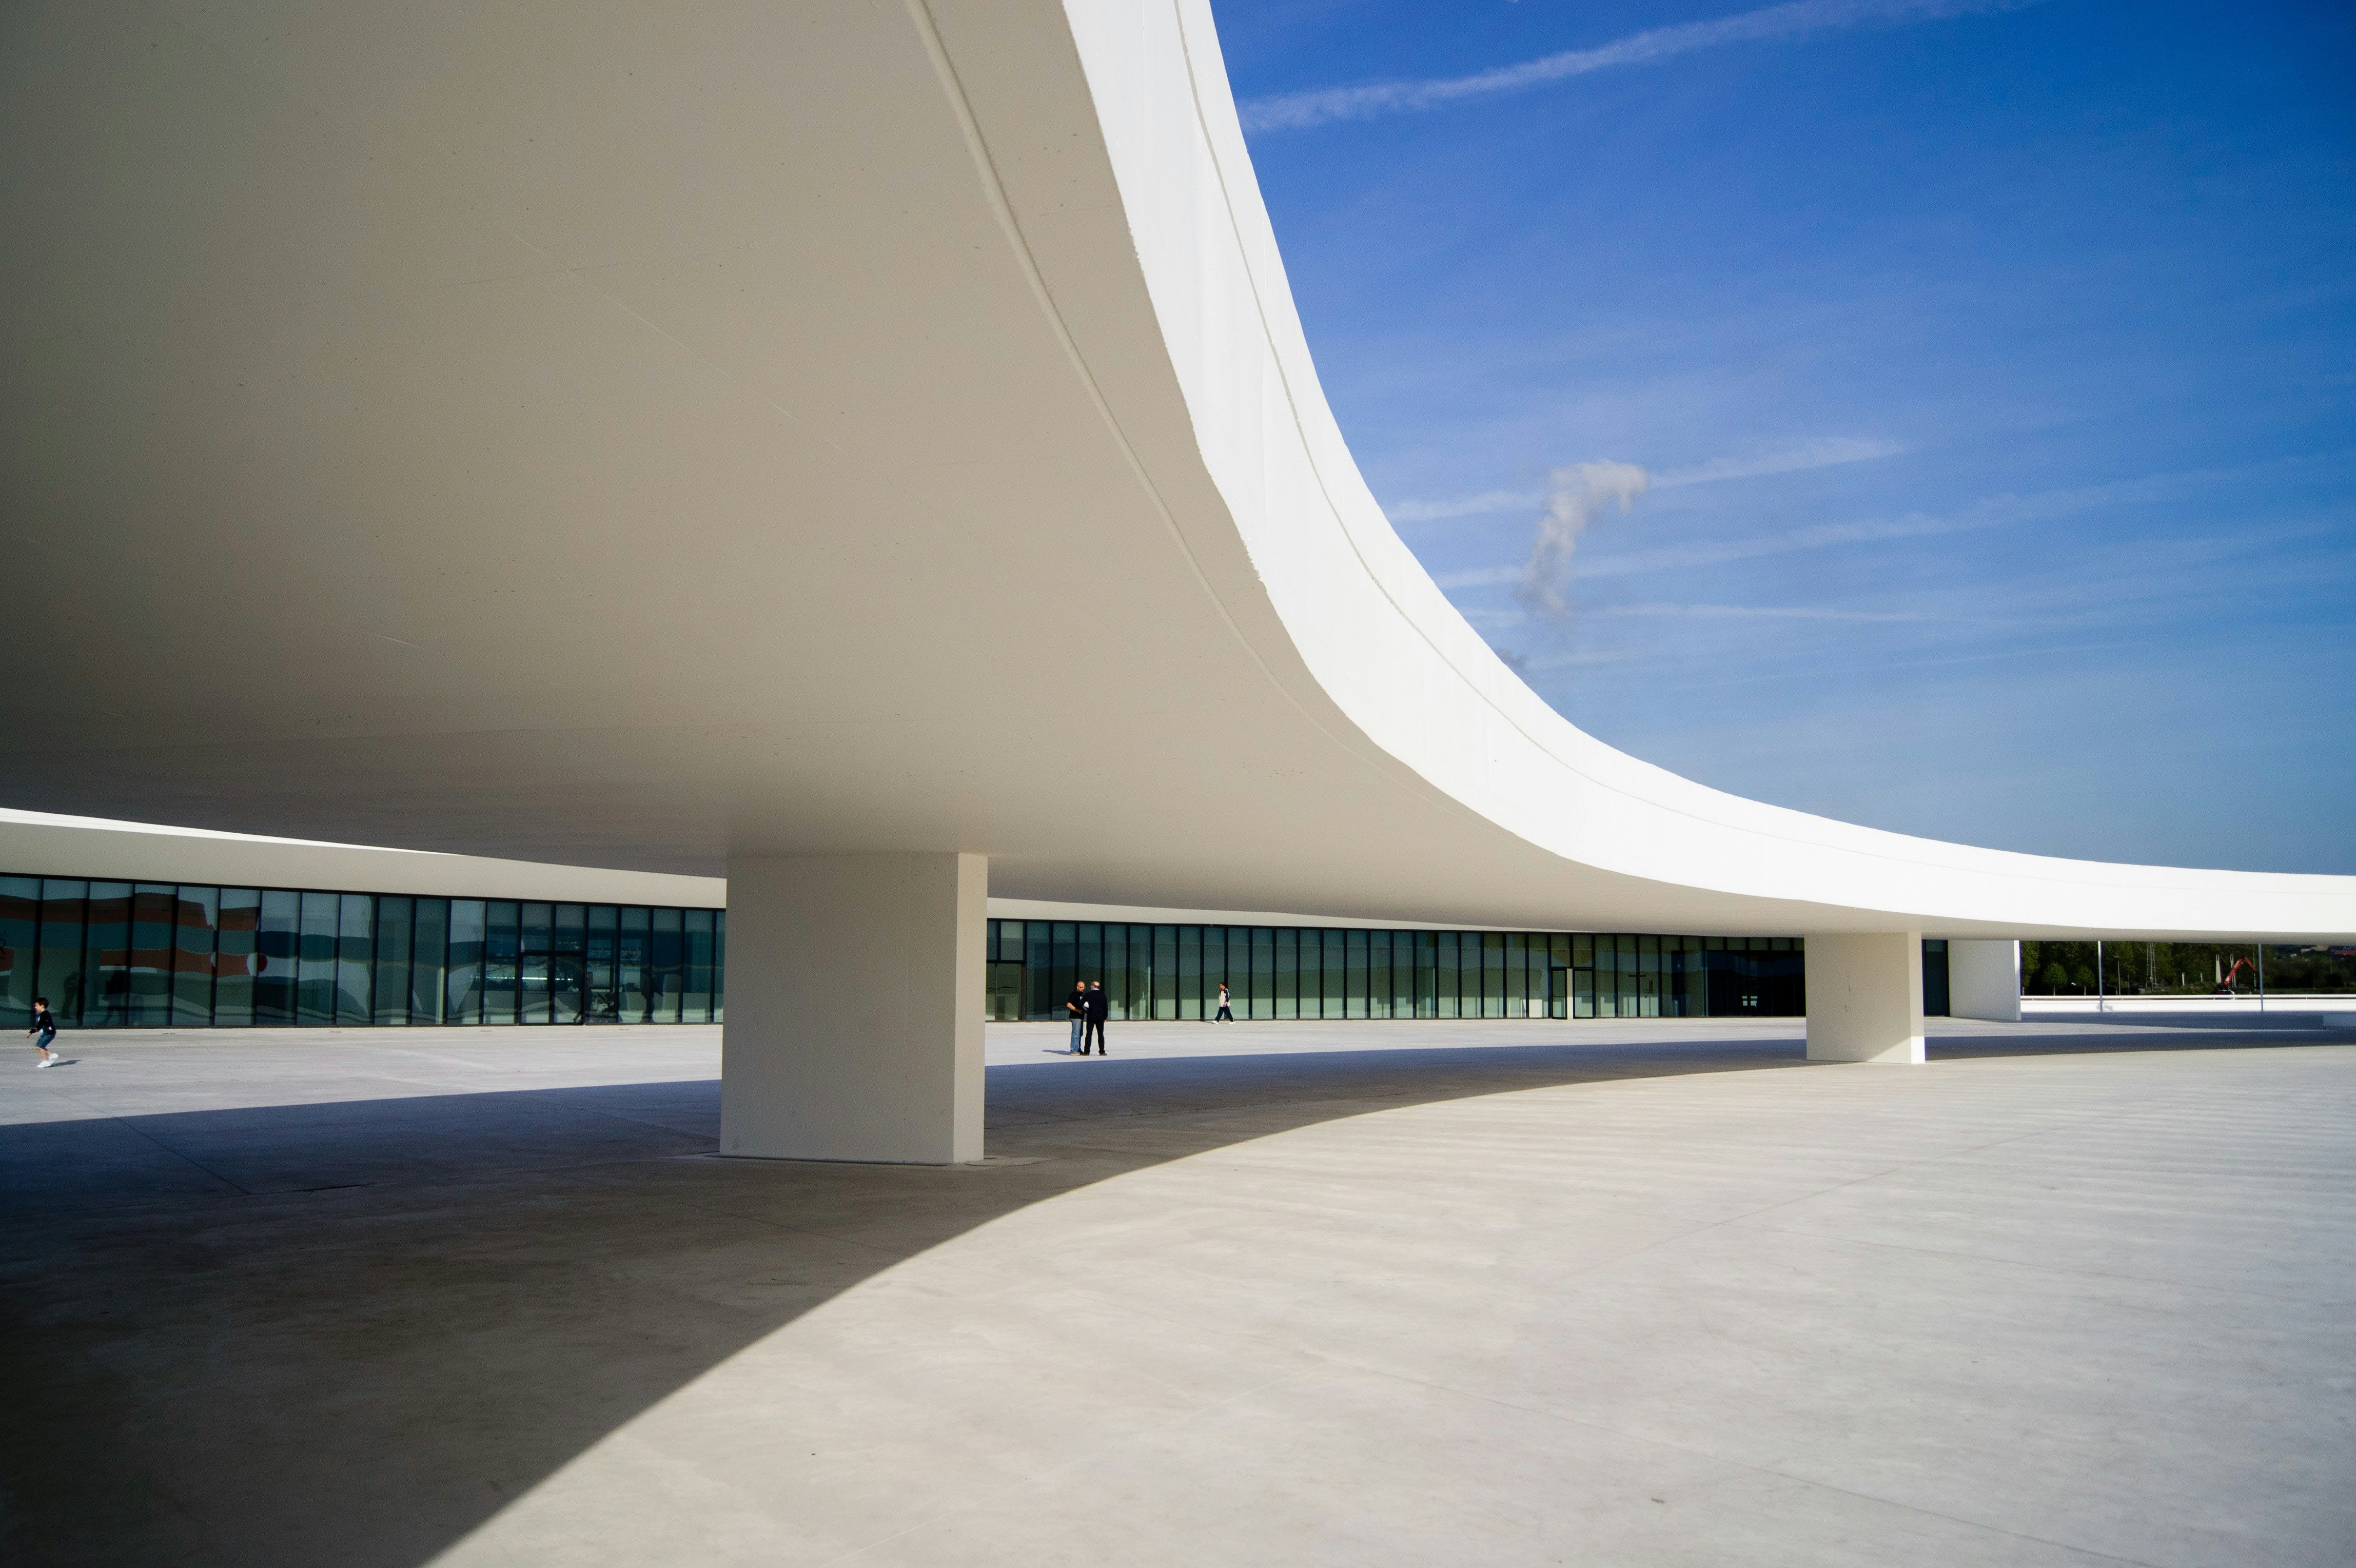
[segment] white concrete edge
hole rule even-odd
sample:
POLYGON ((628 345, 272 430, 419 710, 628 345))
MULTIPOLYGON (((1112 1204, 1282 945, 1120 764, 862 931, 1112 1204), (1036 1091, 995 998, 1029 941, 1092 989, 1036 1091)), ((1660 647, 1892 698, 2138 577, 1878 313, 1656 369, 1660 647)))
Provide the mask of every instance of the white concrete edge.
POLYGON ((1915 929, 1971 937, 2115 932, 2190 939, 2254 933, 2287 940, 2356 932, 2356 878, 2094 863, 1983 849, 1857 826, 1727 795, 1613 750, 1565 721, 1496 658, 1399 541, 1355 466, 1316 377, 1234 107, 1206 0, 1067 0, 1066 7, 1146 281, 1194 424, 1193 439, 1259 577, 1241 596, 1224 584, 1233 619, 1273 669, 1303 664, 1339 719, 1452 800, 1562 859, 1628 876, 1825 910, 1811 929, 1915 929))
POLYGON ((726 882, 720 878, 605 869, 267 837, 11 811, 0 813, 0 875, 327 890, 416 896, 501 898, 721 908, 726 905, 726 882))

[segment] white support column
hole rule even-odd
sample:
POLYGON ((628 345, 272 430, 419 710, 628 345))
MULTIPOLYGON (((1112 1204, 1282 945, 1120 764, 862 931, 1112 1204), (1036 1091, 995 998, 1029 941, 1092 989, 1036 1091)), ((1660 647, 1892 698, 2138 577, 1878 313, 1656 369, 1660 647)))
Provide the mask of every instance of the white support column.
MULTIPOLYGON (((1807 934, 1805 938, 1806 1057, 1812 1060, 1920 1064, 1925 1061, 1921 933, 1807 934)), ((729 1005, 734 1005, 733 972, 729 1005)))
POLYGON ((1994 1021, 2019 1022, 2020 1018, 2019 945, 2016 940, 1948 940, 1950 1015, 1994 1021))
POLYGON ((971 854, 890 854, 807 857, 732 857, 728 863, 729 971, 723 1047, 722 1154, 754 1157, 943 1165, 981 1158, 987 859, 971 854))

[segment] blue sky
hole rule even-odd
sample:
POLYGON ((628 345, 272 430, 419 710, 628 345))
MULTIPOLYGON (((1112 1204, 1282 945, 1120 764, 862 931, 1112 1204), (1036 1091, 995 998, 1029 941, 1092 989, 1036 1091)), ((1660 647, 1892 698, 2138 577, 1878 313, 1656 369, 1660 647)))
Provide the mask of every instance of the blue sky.
POLYGON ((2356 872, 2356 9, 2344 5, 1814 0, 1768 8, 1685 0, 1213 0, 1229 69, 1322 378, 1361 465, 1403 536, 1473 622, 1567 717, 1610 743, 1721 789, 1886 828, 2040 853, 2254 869, 2356 872))

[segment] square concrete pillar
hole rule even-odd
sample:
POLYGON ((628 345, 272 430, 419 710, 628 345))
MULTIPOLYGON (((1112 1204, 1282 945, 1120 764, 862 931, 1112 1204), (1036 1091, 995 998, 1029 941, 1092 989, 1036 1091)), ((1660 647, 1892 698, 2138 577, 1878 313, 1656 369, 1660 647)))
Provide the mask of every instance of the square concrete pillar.
POLYGON ((890 854, 809 857, 732 857, 728 864, 728 977, 723 1047, 722 1154, 753 1157, 943 1165, 981 1158, 987 863, 983 856, 950 854, 890 854))
POLYGON ((2019 945, 2016 940, 1948 940, 1950 1015, 1994 1021, 2019 1022, 2021 1016, 2019 965, 2019 945))
POLYGON ((1921 1064, 1925 1060, 1921 935, 1911 932, 1805 936, 1806 1057, 1812 1060, 1921 1064))

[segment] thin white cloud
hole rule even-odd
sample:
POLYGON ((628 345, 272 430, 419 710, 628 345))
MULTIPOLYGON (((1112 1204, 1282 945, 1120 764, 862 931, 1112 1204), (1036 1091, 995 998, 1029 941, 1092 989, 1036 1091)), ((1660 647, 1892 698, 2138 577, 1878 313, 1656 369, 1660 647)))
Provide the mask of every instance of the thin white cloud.
MULTIPOLYGON (((1792 552, 1901 539, 1931 537, 2031 521, 2051 521, 2107 506, 2157 501, 2195 486, 2238 482, 2252 473, 2311 463, 2319 458, 2279 459, 2236 468, 2194 470, 2021 496, 2001 494, 1943 517, 1916 512, 1897 518, 1813 525, 1746 538, 1722 539, 1580 560, 1571 576, 1580 579, 1697 568, 1792 552)), ((1436 574, 1434 582, 1443 589, 1483 587, 1519 582, 1524 567, 1506 565, 1436 574)))
POLYGON ((1302 91, 1256 99, 1238 107, 1247 133, 1303 128, 1331 122, 1428 110, 1455 102, 1524 90, 1609 69, 1647 63, 1726 44, 1794 38, 1818 32, 1872 26, 1885 26, 2023 8, 2038 0, 1797 0, 1756 11, 1646 30, 1595 48, 1568 51, 1469 75, 1302 91))
POLYGON ((1855 611, 1809 607, 1764 607, 1713 604, 1645 603, 1603 607, 1591 613, 1613 616, 1712 619, 1757 618, 1869 623, 1916 622, 1947 618, 1919 612, 1882 611, 1855 611))
MULTIPOLYGON (((1876 459, 1908 450, 1901 443, 1861 437, 1820 437, 1775 452, 1740 456, 1724 456, 1653 475, 1653 489, 1679 488, 1721 480, 1773 476, 1876 459)), ((1399 502, 1385 510, 1393 524, 1437 521, 1539 507, 1549 501, 1547 491, 1495 489, 1471 496, 1437 500, 1399 502)))
POLYGON ((1479 495, 1432 501, 1404 501, 1385 509, 1389 521, 1395 524, 1450 520, 1462 517, 1525 509, 1544 503, 1545 493, 1537 491, 1500 489, 1483 492, 1479 495))
POLYGON ((1730 479, 1772 476, 1871 460, 1903 453, 1905 446, 1901 443, 1852 437, 1826 437, 1781 452, 1748 457, 1723 457, 1655 475, 1655 488, 1668 489, 1730 479))

